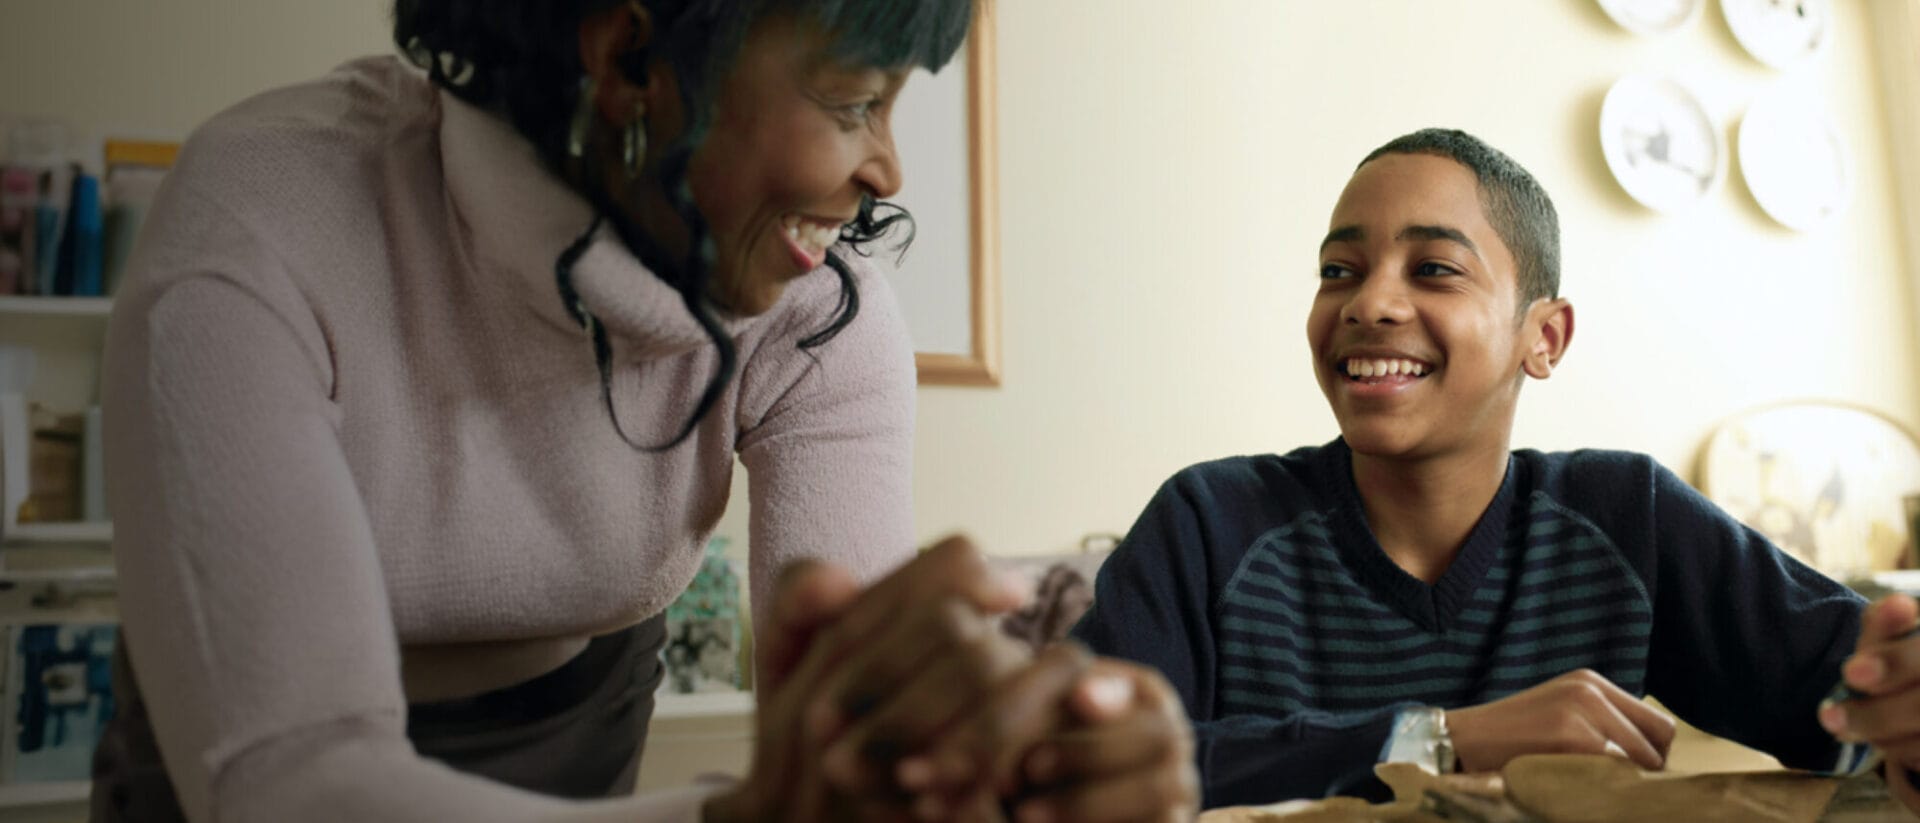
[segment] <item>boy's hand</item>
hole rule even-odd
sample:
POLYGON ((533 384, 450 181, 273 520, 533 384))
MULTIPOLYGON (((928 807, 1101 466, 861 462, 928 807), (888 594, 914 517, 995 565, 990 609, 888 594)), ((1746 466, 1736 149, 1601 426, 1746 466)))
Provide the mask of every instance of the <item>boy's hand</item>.
POLYGON ((1662 769, 1675 733, 1675 720, 1590 670, 1583 669, 1564 674, 1542 684, 1494 702, 1446 713, 1446 724, 1462 771, 1497 771, 1516 756, 1541 753, 1622 754, 1646 770, 1662 769))
POLYGON ((1855 654, 1841 666, 1844 683, 1865 696, 1820 708, 1820 721, 1828 731, 1843 739, 1870 742, 1885 757, 1885 776, 1890 792, 1911 810, 1920 811, 1920 789, 1915 789, 1916 772, 1920 772, 1920 636, 1911 635, 1920 618, 1920 605, 1906 595, 1892 595, 1870 604, 1863 613, 1861 631, 1855 654))

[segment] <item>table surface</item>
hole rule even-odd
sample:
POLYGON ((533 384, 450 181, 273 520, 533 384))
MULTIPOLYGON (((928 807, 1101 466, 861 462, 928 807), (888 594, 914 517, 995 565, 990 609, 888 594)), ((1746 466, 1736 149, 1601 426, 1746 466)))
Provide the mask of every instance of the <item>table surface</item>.
MULTIPOLYGON (((1677 731, 1674 743, 1669 753, 1668 771, 1682 774, 1765 771, 1781 769, 1779 762, 1770 756, 1727 740, 1717 738, 1683 724, 1677 731)), ((1834 800, 1819 819, 1820 823, 1913 823, 1920 818, 1910 814, 1889 798, 1876 778, 1866 777, 1842 785, 1834 800)), ((1200 815, 1200 823, 1232 819, 1229 815, 1211 812, 1200 815)))

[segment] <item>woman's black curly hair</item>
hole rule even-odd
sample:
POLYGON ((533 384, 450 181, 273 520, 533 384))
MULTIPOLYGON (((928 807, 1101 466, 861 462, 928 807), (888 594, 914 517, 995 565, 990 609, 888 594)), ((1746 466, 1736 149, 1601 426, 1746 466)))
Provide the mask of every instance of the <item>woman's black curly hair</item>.
MULTIPOLYGON (((689 229, 692 249, 683 259, 673 260, 634 227, 589 174, 569 175, 567 146, 571 121, 583 90, 578 28, 585 17, 632 0, 395 0, 394 41, 438 85, 470 103, 502 115, 535 146, 541 159, 594 203, 596 218, 577 239, 557 255, 556 274, 561 301, 591 335, 607 409, 621 438, 640 449, 621 427, 611 399, 610 348, 604 328, 582 309, 572 286, 572 268, 603 219, 650 270, 674 287, 715 346, 721 362, 693 414, 663 450, 683 442, 715 404, 737 368, 735 348, 716 318, 707 293, 716 254, 708 226, 693 200, 686 178, 691 158, 712 124, 717 90, 752 26, 767 16, 786 13, 828 32, 832 56, 861 66, 942 68, 956 53, 973 20, 974 0, 639 0, 651 16, 655 34, 644 50, 626 55, 621 71, 638 79, 650 60, 663 60, 672 68, 689 120, 685 132, 664 149, 659 173, 670 201, 689 229)), ((865 196, 855 219, 843 227, 839 240, 858 254, 904 223, 900 249, 912 240, 912 218, 903 208, 865 196)), ((860 305, 850 267, 831 250, 826 260, 841 281, 840 301, 832 321, 800 342, 802 349, 823 345, 852 321, 860 305)))

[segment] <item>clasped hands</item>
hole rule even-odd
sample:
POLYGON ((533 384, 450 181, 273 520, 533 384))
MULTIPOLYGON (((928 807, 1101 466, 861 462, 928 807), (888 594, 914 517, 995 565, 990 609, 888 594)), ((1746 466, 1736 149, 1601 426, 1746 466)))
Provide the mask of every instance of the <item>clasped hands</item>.
POLYGON ((749 774, 739 785, 705 805, 707 821, 889 820, 894 821, 1160 821, 1192 819, 1200 801, 1191 730, 1178 696, 1157 672, 1127 662, 1097 658, 1071 643, 1055 644, 1037 654, 997 631, 990 618, 1020 607, 1025 596, 998 578, 967 540, 953 537, 864 591, 844 569, 805 561, 782 572, 756 651, 759 676, 756 748, 749 774))

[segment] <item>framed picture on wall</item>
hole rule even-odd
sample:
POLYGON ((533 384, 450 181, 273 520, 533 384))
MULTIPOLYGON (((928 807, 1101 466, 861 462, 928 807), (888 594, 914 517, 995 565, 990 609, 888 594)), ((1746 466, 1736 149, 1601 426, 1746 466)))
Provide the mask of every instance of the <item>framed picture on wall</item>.
POLYGON ((998 386, 1000 375, 998 309, 997 189, 993 13, 983 4, 970 36, 955 59, 936 75, 918 69, 895 104, 892 126, 904 173, 902 190, 891 200, 911 211, 915 224, 914 241, 904 254, 888 251, 884 243, 875 246, 873 260, 886 272, 900 300, 915 347, 919 382, 924 385, 998 386))

